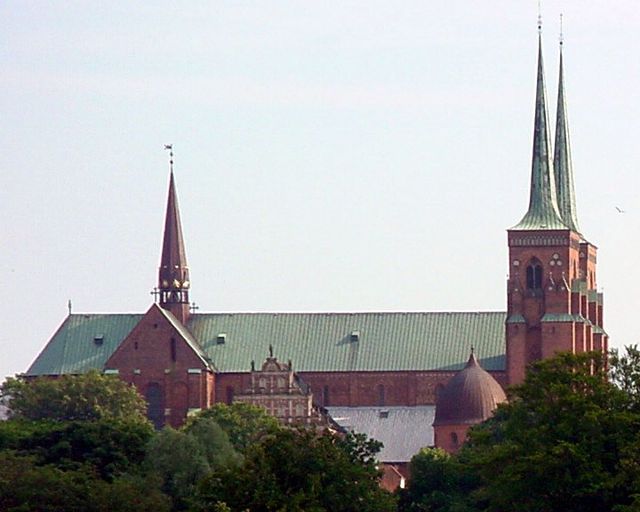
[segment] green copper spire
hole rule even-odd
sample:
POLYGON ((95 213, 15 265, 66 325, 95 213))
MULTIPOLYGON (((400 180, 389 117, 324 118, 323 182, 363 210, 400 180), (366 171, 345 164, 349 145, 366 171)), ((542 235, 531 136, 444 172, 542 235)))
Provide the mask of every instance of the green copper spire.
POLYGON ((554 160, 554 166, 557 201, 560 214, 564 224, 573 231, 580 233, 577 219, 575 195, 569 136, 568 123, 564 84, 562 41, 560 41, 560 60, 558 90, 554 160))
POLYGON ((527 212, 520 222, 511 229, 516 230, 543 230, 568 229, 561 219, 558 208, 553 166, 551 160, 551 148, 546 100, 542 51, 541 35, 539 33, 537 82, 532 163, 530 197, 529 207, 527 212))

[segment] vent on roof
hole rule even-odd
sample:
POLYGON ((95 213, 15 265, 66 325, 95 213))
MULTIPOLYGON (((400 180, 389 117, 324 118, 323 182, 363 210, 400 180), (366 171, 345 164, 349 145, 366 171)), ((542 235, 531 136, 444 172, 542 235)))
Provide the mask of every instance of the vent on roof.
POLYGON ((216 338, 216 344, 218 345, 225 344, 227 335, 225 334, 227 333, 219 333, 216 338))
POLYGON ((94 336, 94 340, 93 340, 95 345, 100 346, 103 344, 104 340, 104 335, 100 334, 94 336))
POLYGON ((355 330, 351 332, 350 337, 350 341, 353 342, 358 342, 360 338, 360 331, 356 330, 355 330))
POLYGON ((388 418, 389 416, 389 410, 380 410, 379 413, 379 418, 388 418))

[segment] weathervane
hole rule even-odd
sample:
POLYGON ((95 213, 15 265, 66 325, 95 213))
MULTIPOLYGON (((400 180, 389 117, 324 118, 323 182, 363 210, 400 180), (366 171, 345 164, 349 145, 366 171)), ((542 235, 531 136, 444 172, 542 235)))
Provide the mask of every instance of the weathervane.
POLYGON ((537 23, 538 31, 540 34, 542 30, 542 21, 541 4, 541 0, 538 0, 538 19, 537 23))
POLYGON ((170 166, 170 170, 172 174, 173 172, 173 162, 174 164, 173 158, 174 154, 173 153, 173 144, 165 144, 164 147, 164 149, 169 151, 170 161, 169 160, 170 166))
POLYGON ((564 14, 560 13, 560 26, 559 43, 562 47, 564 38, 563 37, 563 15, 564 14))

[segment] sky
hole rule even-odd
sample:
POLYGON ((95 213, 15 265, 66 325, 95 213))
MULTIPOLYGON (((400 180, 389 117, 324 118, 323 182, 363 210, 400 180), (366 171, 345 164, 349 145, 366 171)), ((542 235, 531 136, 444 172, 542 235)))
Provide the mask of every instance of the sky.
MULTIPOLYGON (((0 3, 0 271, 5 283, 0 312, 0 379, 26 370, 67 315, 69 299, 74 312, 145 312, 152 302, 151 291, 157 280, 168 178, 168 158, 163 144, 174 144, 175 171, 194 300, 203 311, 502 311, 506 309, 507 229, 522 219, 528 204, 536 72, 538 2, 534 0, 328 1, 113 1, 107 2, 6 0, 0 3)), ((605 297, 604 321, 614 347, 639 342, 636 326, 640 209, 637 167, 640 161, 640 11, 635 0, 543 1, 543 43, 550 114, 555 115, 560 17, 563 12, 565 74, 579 222, 586 238, 599 247, 598 287, 605 297)))

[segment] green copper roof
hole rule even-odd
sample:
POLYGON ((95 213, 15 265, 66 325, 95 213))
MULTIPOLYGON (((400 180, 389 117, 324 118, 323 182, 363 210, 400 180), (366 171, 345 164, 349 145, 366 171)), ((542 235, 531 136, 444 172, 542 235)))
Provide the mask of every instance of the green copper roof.
POLYGON ((560 57, 556 122, 554 166, 557 199, 559 211, 563 222, 573 231, 580 233, 577 218, 575 194, 568 125, 563 66, 562 43, 560 49, 560 57))
POLYGON ((73 314, 68 316, 37 358, 27 371, 26 375, 54 375, 70 373, 83 373, 91 369, 102 369, 107 360, 143 316, 142 314, 73 314))
MULTIPOLYGON (((506 316, 504 312, 436 313, 204 313, 191 315, 188 327, 204 354, 220 372, 249 372, 251 361, 262 362, 272 344, 276 356, 281 360, 291 359, 296 371, 353 371, 454 370, 464 367, 470 347, 474 346, 484 368, 488 370, 505 370, 505 348, 504 325, 506 316)), ((108 358, 143 315, 74 315, 68 317, 26 373, 36 375, 85 372, 92 368, 102 369, 108 358), (102 344, 95 344, 95 336, 103 336, 102 344)))
POLYGON ((522 220, 511 230, 539 230, 568 229, 562 220, 558 209, 553 166, 551 162, 551 149, 544 77, 544 71, 541 40, 539 35, 537 83, 535 109, 534 134, 529 208, 522 220))

